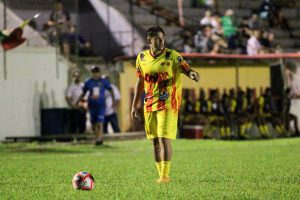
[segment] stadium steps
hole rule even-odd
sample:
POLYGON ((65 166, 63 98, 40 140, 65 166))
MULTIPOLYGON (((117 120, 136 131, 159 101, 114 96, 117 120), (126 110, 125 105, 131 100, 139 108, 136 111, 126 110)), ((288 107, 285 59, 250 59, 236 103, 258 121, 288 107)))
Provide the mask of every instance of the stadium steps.
POLYGON ((300 19, 299 21, 300 18, 296 19, 289 19, 289 24, 292 28, 297 29, 299 30, 300 26, 300 19))
MULTIPOLYGON (((168 9, 175 8, 177 9, 177 0, 159 0, 158 3, 158 5, 164 7, 168 9)), ((191 5, 189 0, 183 0, 183 7, 186 8, 190 7, 191 5)), ((155 0, 154 1, 155 3, 155 0)))
MULTIPOLYGON (((5 138, 5 142, 32 142, 36 141, 41 142, 52 142, 50 141, 63 142, 82 141, 82 140, 89 141, 93 141, 95 138, 95 136, 91 134, 65 134, 61 135, 33 136, 21 136, 7 137, 5 138)), ((106 141, 114 141, 127 140, 140 139, 144 139, 145 137, 145 133, 143 132, 130 132, 130 133, 110 134, 106 134, 103 136, 103 140, 106 141)))
POLYGON ((295 9, 289 8, 284 8, 282 9, 285 17, 289 19, 292 18, 298 18, 299 20, 300 13, 299 8, 293 8, 295 9))
MULTIPOLYGON (((144 5, 140 6, 134 3, 133 8, 134 16, 134 20, 135 24, 142 35, 145 35, 147 29, 152 26, 157 24, 163 28, 167 36, 166 41, 169 47, 173 47, 173 45, 177 42, 178 38, 177 37, 175 42, 174 37, 174 35, 178 36, 181 31, 182 33, 183 29, 183 28, 173 23, 167 22, 170 21, 161 16, 155 15, 152 9, 147 6, 144 5)), ((112 6, 117 9, 122 13, 130 20, 129 9, 129 5, 128 0, 110 0, 111 6, 112 6)), ((168 8, 168 10, 171 10, 174 15, 177 15, 177 2, 174 4, 174 2, 166 2, 169 3, 173 3, 172 5, 176 5, 176 9, 172 10, 168 8)), ((198 12, 200 11, 196 11, 194 12, 198 12)), ((182 38, 179 39, 182 40, 182 38)))
MULTIPOLYGON (((138 23, 143 25, 144 26, 154 26, 152 25, 156 24, 157 17, 154 15, 137 14, 135 14, 136 23, 138 20, 138 23)), ((159 24, 166 24, 166 20, 162 18, 159 17, 158 20, 159 20, 159 24)))
MULTIPOLYGON (((204 16, 206 9, 200 8, 183 8, 183 15, 186 17, 193 18, 198 21, 200 21, 201 17, 204 16)), ((178 8, 176 7, 170 8, 170 10, 174 11, 172 12, 178 13, 178 8)))
POLYGON ((296 42, 292 39, 288 38, 277 38, 276 41, 283 49, 286 47, 293 47, 298 43, 294 43, 296 42))
MULTIPOLYGON (((29 9, 30 10, 35 9, 36 11, 37 12, 41 10, 52 10, 55 1, 53 0, 10 0, 6 2, 8 2, 8 6, 12 8, 25 10, 29 9)), ((75 10, 75 1, 73 0, 64 0, 62 1, 65 7, 69 10, 75 10)))
POLYGON ((261 0, 244 1, 236 0, 220 0, 219 3, 219 7, 222 9, 226 8, 227 9, 231 9, 235 10, 240 9, 246 9, 252 11, 250 10, 255 10, 259 9, 259 8, 261 1, 261 0))

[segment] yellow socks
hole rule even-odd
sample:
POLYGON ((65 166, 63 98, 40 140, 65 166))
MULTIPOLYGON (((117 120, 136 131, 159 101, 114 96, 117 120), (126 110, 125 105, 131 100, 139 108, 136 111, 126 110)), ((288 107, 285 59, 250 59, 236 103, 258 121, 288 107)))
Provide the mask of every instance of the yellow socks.
POLYGON ((160 178, 161 176, 162 162, 162 161, 158 162, 156 162, 156 165, 159 175, 160 178))
POLYGON ((169 178, 170 167, 171 165, 171 161, 161 161, 161 172, 160 177, 163 178, 169 178))

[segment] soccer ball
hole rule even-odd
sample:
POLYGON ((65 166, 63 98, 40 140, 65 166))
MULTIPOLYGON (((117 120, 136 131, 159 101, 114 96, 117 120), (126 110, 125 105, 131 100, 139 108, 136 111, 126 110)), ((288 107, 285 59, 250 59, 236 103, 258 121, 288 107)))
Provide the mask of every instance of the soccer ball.
POLYGON ((83 190, 92 190, 94 187, 94 177, 88 172, 79 172, 75 174, 73 178, 72 183, 74 189, 83 190))

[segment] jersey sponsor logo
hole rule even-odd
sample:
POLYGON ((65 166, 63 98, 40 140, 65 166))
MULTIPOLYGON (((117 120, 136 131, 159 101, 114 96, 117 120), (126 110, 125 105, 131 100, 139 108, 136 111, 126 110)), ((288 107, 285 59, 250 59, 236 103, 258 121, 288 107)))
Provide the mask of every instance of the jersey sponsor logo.
POLYGON ((150 74, 146 73, 145 77, 145 81, 153 83, 155 83, 167 80, 169 79, 169 75, 168 72, 160 72, 158 73, 150 74))

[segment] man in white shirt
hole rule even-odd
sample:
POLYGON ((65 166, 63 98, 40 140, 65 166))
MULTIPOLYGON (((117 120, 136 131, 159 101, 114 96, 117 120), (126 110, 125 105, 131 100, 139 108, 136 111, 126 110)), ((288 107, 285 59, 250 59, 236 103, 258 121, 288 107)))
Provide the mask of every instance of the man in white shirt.
POLYGON ((86 116, 87 104, 86 100, 81 101, 78 106, 76 104, 77 102, 82 93, 83 84, 81 81, 80 75, 79 71, 75 71, 73 75, 73 81, 71 85, 67 88, 66 93, 66 100, 70 108, 69 113, 70 132, 73 133, 84 133, 86 129, 86 116))
MULTIPOLYGON (((108 133, 108 124, 110 123, 114 133, 119 133, 120 131, 118 120, 118 116, 116 112, 120 99, 121 99, 119 90, 115 85, 111 83, 112 91, 114 94, 114 98, 115 102, 113 104, 113 101, 111 93, 107 91, 105 93, 106 108, 105 112, 104 129, 104 133, 108 133)), ((110 83, 109 77, 104 75, 102 78, 106 78, 110 83)))

